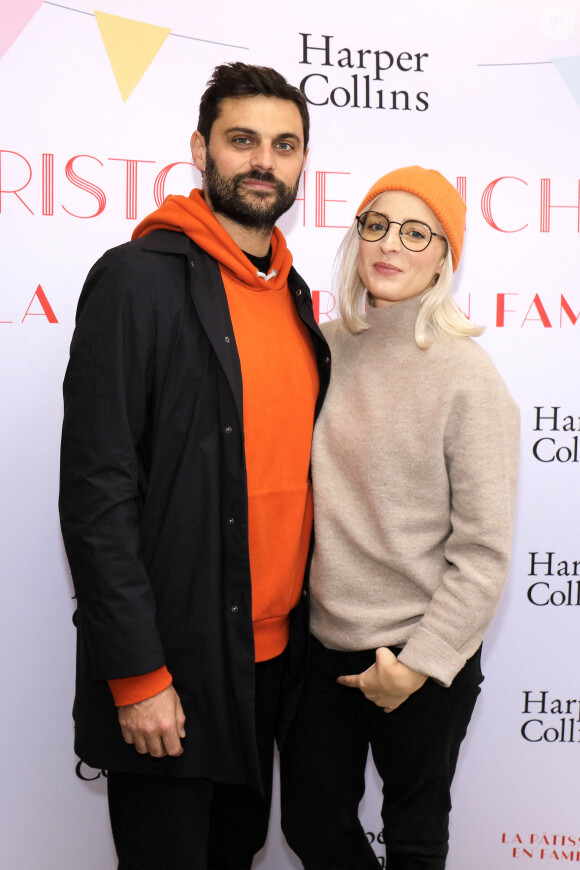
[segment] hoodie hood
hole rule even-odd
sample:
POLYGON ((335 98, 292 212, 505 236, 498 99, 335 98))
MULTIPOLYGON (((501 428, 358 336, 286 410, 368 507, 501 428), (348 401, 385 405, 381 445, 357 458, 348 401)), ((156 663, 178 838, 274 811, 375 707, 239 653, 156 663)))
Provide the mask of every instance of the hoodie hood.
POLYGON ((135 229, 132 235, 132 240, 138 239, 157 229, 166 229, 184 233, 216 260, 221 268, 252 289, 259 290, 275 290, 285 288, 292 263, 292 255, 288 249, 283 235, 278 228, 274 227, 271 240, 272 252, 270 271, 267 277, 260 273, 217 220, 205 201, 201 190, 193 189, 189 196, 173 195, 167 196, 160 208, 148 215, 135 229))

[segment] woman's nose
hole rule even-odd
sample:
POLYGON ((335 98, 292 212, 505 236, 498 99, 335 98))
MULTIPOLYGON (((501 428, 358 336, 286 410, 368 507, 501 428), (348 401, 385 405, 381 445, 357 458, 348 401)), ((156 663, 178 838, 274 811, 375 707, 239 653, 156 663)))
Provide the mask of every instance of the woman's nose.
POLYGON ((400 235, 400 226, 392 221, 389 225, 388 231, 379 243, 381 250, 385 251, 392 250, 399 250, 402 246, 400 235))

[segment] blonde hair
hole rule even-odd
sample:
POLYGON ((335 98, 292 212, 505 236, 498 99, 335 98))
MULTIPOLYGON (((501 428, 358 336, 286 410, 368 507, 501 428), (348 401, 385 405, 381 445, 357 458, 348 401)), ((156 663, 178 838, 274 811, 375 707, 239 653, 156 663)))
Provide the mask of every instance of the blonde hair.
MULTIPOLYGON (((418 348, 425 349, 431 346, 436 338, 442 335, 475 336, 481 335, 485 328, 471 323, 459 308, 449 293, 453 275, 453 268, 451 248, 447 240, 447 250, 443 265, 436 282, 421 294, 421 307, 415 324, 415 340, 418 348)), ((367 329, 368 325, 361 315, 362 302, 365 295, 365 288, 358 271, 358 261, 359 239, 356 220, 347 232, 338 250, 333 273, 333 285, 338 297, 340 314, 347 329, 353 334, 359 334, 367 329)), ((371 295, 367 293, 367 304, 373 304, 371 295)), ((370 210, 378 197, 365 208, 370 210)))

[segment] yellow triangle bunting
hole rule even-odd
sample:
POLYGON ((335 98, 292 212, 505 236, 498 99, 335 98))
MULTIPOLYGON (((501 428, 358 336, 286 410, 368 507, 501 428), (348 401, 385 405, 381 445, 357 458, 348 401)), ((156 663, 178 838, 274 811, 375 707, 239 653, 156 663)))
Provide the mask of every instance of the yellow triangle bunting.
POLYGON ((97 22, 122 99, 125 103, 155 57, 172 29, 134 20, 94 10, 97 22))

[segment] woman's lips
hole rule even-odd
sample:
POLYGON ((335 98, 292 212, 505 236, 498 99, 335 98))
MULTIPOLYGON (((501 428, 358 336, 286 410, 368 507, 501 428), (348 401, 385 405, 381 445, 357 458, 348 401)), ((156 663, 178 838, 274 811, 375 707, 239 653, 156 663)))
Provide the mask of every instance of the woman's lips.
POLYGON ((373 268, 379 275, 388 277, 394 275, 399 274, 403 271, 392 264, 381 262, 373 264, 373 268))

